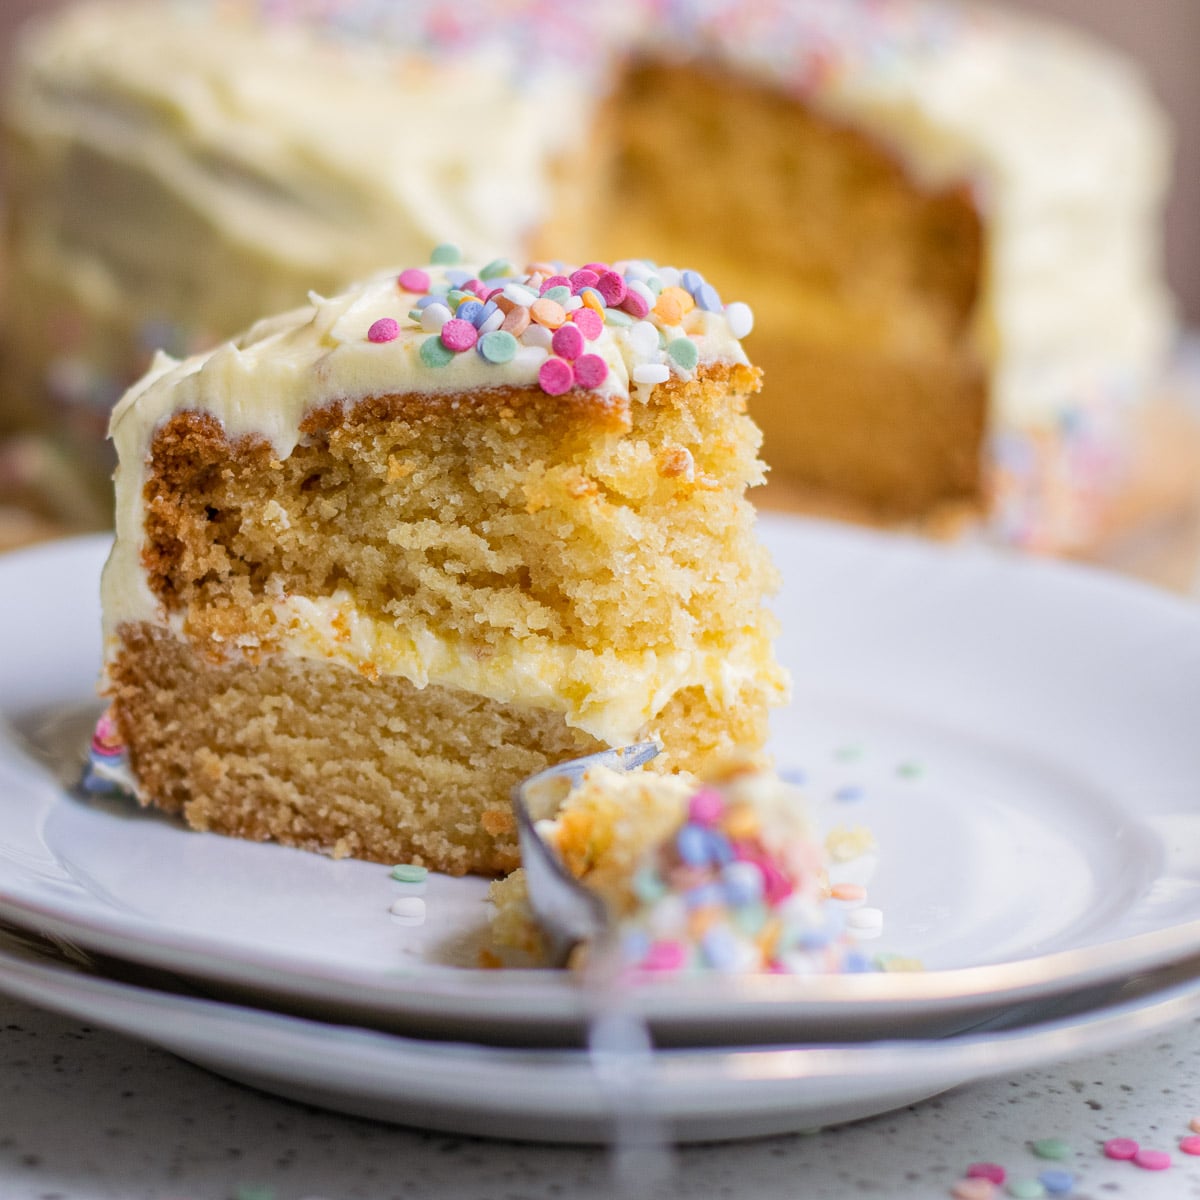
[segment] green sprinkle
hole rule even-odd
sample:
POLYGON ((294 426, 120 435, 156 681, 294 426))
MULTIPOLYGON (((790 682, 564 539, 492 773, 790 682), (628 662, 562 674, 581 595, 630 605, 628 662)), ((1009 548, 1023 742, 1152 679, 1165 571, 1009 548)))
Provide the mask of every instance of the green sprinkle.
POLYGON ((561 305, 565 305, 571 299, 571 292, 570 288, 564 285, 556 285, 546 290, 542 295, 543 298, 553 301, 561 305))
POLYGON ((670 358, 681 368, 688 371, 692 370, 697 366, 699 359, 699 351, 697 345, 690 337, 679 337, 668 343, 666 347, 666 351, 670 358))
POLYGON ((505 259, 494 259, 481 269, 479 278, 484 281, 494 278, 508 276, 514 274, 513 265, 505 259))
POLYGON ((479 299, 473 293, 458 289, 452 289, 447 295, 447 303, 452 311, 456 311, 461 304, 468 301, 473 301, 479 299))
POLYGON ((420 344, 419 355, 422 363, 428 367, 435 368, 444 367, 456 357, 455 352, 444 345, 439 335, 434 335, 420 344))
POLYGON ((645 867, 638 870, 634 875, 632 881, 632 888, 636 897, 644 903, 651 904, 657 901, 667 894, 668 890, 667 884, 653 867, 645 867))
POLYGON ((605 323, 611 326, 626 327, 632 326, 634 322, 633 318, 628 314, 620 310, 609 307, 605 309, 604 317, 605 323))
POLYGON ((428 874, 428 868, 417 864, 404 863, 395 865, 391 872, 391 877, 399 882, 412 883, 419 883, 425 881, 428 874))
POLYGON ((861 760, 863 756, 863 752, 861 747, 854 745, 849 745, 838 748, 834 753, 834 759, 840 762, 853 762, 861 760))
POLYGON ((902 778, 911 780, 920 778, 924 773, 924 769, 918 764, 910 762, 905 762, 898 765, 897 770, 897 774, 902 778))
POLYGON ((517 339, 509 332, 505 330, 493 330, 485 334, 479 343, 479 350, 482 356, 488 361, 495 364, 500 364, 510 362, 517 352, 518 344, 517 339))
POLYGON ((1030 1178, 1021 1178, 1010 1181, 1006 1189, 1009 1195, 1020 1200, 1035 1200, 1046 1195, 1045 1188, 1038 1180, 1030 1178))
POLYGON ((1039 1158, 1054 1160, 1063 1160, 1072 1154, 1071 1148, 1065 1140, 1057 1137, 1050 1137, 1034 1141, 1031 1145, 1032 1152, 1039 1158))
POLYGON ((422 315, 422 310, 418 309, 411 309, 408 314, 409 319, 413 320, 419 323, 422 315))
POLYGON ((449 243, 443 243, 434 248, 430 257, 430 263, 436 265, 455 265, 461 261, 461 251, 456 245, 449 243))
POLYGON ((655 275, 651 275, 645 282, 646 285, 656 297, 660 295, 664 289, 661 279, 655 275))

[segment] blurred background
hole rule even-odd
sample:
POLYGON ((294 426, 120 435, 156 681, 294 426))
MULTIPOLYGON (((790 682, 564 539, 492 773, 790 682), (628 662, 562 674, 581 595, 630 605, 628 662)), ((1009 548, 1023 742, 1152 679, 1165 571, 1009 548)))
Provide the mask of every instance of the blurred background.
MULTIPOLYGON (((1093 32, 1126 51, 1145 68, 1159 98, 1170 113, 1175 126, 1177 143, 1174 184, 1167 214, 1166 233, 1168 276, 1188 324, 1200 326, 1200 0, 992 0, 1039 14, 1059 18, 1093 32)), ((0 0, 0 87, 4 83, 9 47, 15 28, 30 15, 60 7, 65 0, 0 0)))

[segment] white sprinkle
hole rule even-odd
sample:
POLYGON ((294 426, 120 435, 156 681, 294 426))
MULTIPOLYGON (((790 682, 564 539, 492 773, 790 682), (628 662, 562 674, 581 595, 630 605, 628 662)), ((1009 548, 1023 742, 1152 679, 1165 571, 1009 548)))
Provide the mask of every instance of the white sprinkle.
POLYGON ((659 278, 664 288, 669 287, 680 286, 681 274, 677 268, 671 267, 661 267, 658 272, 659 278))
POLYGON ((657 328, 650 321, 639 321, 629 328, 627 336, 631 348, 639 358, 645 359, 656 353, 660 349, 659 333, 657 328))
POLYGON ((522 335, 521 340, 524 345, 537 347, 549 351, 552 345, 552 332, 544 326, 532 323, 522 335))
POLYGON ((883 926, 883 912, 879 908, 867 906, 851 910, 847 915, 847 924, 849 928, 861 931, 880 931, 883 926))
POLYGON ((512 283, 505 286, 502 294, 513 303, 527 307, 533 303, 538 297, 537 293, 519 284, 512 283))
POLYGON ((438 332, 451 317, 450 309, 444 305, 436 302, 426 306, 422 311, 420 320, 422 329, 427 332, 438 332))
POLYGON ((415 923, 423 922, 426 915, 426 901, 418 896, 402 896, 393 901, 389 910, 391 914, 415 923))
POLYGON ((583 307, 584 302, 581 296, 577 295, 573 295, 564 302, 563 306, 564 310, 568 312, 577 310, 583 307))
POLYGON ((495 310, 480 326, 478 330, 478 336, 481 337, 487 333, 499 329, 505 318, 506 314, 500 310, 495 310))
POLYGON ((659 384, 667 381, 670 376, 670 370, 667 365, 658 363, 645 363, 635 367, 633 371, 633 382, 640 384, 659 384))
POLYGON ((725 306, 725 314, 731 334, 738 339, 744 338, 752 331, 754 323, 753 311, 745 302, 736 301, 725 306))

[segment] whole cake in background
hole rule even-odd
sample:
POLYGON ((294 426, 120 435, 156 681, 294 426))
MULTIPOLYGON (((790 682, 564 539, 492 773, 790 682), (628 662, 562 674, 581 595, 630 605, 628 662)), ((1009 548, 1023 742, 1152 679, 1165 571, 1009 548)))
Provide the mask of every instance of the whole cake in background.
POLYGON ((769 382, 754 404, 775 478, 850 513, 933 525, 952 512, 985 512, 999 535, 1029 546, 1074 550, 1102 534, 1130 476, 1136 410, 1163 363, 1172 323, 1158 258, 1168 142, 1160 114, 1138 75, 1121 58, 1065 30, 988 9, 924 0, 645 0, 606 4, 229 0, 84 2, 37 28, 22 43, 7 107, 11 217, 10 389, 38 397, 98 455, 107 409, 155 346, 182 353, 388 262, 416 261, 430 244, 451 239, 471 254, 632 254, 697 265, 721 294, 759 296, 758 358, 769 382))
POLYGON ((745 303, 722 304, 702 275, 644 264, 460 264, 455 248, 440 246, 432 264, 384 274, 256 325, 236 340, 181 362, 163 354, 114 410, 117 539, 102 580, 108 725, 125 750, 139 800, 183 815, 194 828, 381 861, 414 861, 454 874, 511 870, 518 858, 510 794, 518 781, 558 761, 650 737, 662 741, 664 768, 697 770, 765 743, 768 707, 785 699, 786 681, 772 654, 773 621, 763 604, 777 577, 754 535, 746 488, 762 481, 758 431, 745 411, 760 378, 739 343, 754 319, 745 303))

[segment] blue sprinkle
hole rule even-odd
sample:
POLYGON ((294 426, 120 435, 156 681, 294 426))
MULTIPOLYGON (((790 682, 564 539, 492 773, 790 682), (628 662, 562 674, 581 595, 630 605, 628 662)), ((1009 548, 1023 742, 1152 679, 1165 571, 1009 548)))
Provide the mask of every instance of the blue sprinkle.
POLYGON ((843 959, 843 969, 848 973, 866 973, 872 970, 871 961, 859 950, 848 950, 843 959))
POLYGON ((718 831, 709 829, 705 831, 709 857, 710 862, 720 865, 732 863, 734 856, 733 850, 727 838, 718 831))
POLYGON ((445 271, 445 277, 448 283, 453 287, 460 288, 472 278, 471 273, 465 270, 456 268, 445 271))
POLYGON ((785 782, 794 785, 801 786, 807 783, 808 777, 807 772, 800 768, 787 768, 779 771, 779 777, 785 782))
POLYGON ((710 966, 720 970, 732 970, 738 965, 738 942, 729 929, 718 925, 707 930, 701 938, 702 951, 710 966))
POLYGON ((646 956, 650 949, 651 943, 647 934, 640 930, 634 929, 626 932, 621 938, 621 959, 628 964, 636 964, 641 962, 646 956))
POLYGON ((690 866, 698 867, 707 865, 710 860, 710 849, 707 831, 701 826, 688 823, 682 827, 676 837, 676 848, 682 861, 690 866))
POLYGON ((837 790, 834 794, 834 799, 841 803, 850 803, 860 801, 864 798, 864 791, 860 786, 854 785, 847 785, 837 790))
POLYGON ((755 864, 748 862, 731 862, 723 868, 722 877, 727 900, 732 907, 739 907, 757 902, 763 894, 763 879, 761 871, 755 864))
POLYGON ((1038 1179, 1048 1193, 1053 1194, 1066 1194, 1071 1192, 1075 1185, 1075 1178, 1071 1172, 1058 1168, 1051 1168, 1043 1171, 1039 1174, 1038 1179))
POLYGON ((691 269, 686 269, 681 274, 680 280, 681 286, 695 297, 695 293, 705 282, 703 275, 699 272, 691 269))
POLYGON ((686 892, 683 897, 686 907, 691 909, 720 906, 723 899, 723 890, 719 885, 710 883, 701 885, 686 892))
POLYGON ((422 310, 430 304, 438 302, 438 296, 433 294, 429 294, 419 297, 415 303, 416 308, 422 310))
POLYGON ((707 283, 702 283, 696 290, 694 296, 697 306, 706 311, 719 313, 723 311, 723 305, 716 289, 707 283))
POLYGON ((796 938, 797 944, 806 949, 820 949, 830 944, 836 935, 833 929, 827 927, 808 929, 799 933, 796 938))
POLYGON ((466 300, 455 309, 455 316, 460 319, 469 321, 477 327, 484 308, 483 304, 477 300, 466 300))

